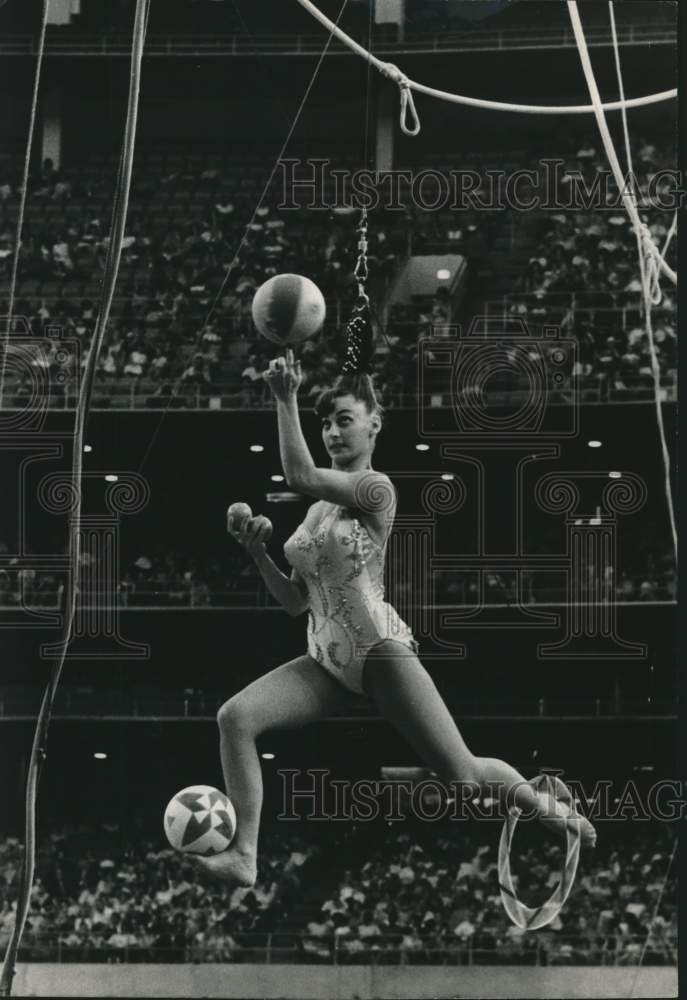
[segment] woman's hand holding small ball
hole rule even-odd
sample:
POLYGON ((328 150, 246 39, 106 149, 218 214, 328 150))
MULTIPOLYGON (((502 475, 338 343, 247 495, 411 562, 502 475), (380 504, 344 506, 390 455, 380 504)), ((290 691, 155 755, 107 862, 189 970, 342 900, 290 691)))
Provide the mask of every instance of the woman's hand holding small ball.
POLYGON ((227 509, 227 531, 237 538, 244 520, 252 518, 252 512, 251 508, 247 503, 241 502, 235 502, 227 509))
POLYGON ((227 514, 227 522, 228 530, 237 540, 248 554, 254 559, 264 554, 266 544, 272 535, 273 529, 271 521, 263 515, 253 517, 251 509, 247 504, 241 503, 231 504, 227 514))

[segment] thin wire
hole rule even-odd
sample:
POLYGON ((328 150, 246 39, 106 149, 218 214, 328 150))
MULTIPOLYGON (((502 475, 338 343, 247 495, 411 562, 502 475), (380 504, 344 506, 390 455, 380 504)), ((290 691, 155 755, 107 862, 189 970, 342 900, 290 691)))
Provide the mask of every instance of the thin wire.
POLYGON ((36 820, 36 795, 41 769, 47 754, 47 740, 52 708, 64 663, 76 613, 80 556, 81 488, 84 430, 91 398, 96 364, 111 306, 121 254, 132 170, 139 98, 142 57, 150 0, 137 0, 132 47, 132 64, 127 115, 123 142, 126 153, 119 179, 121 186, 114 196, 119 212, 111 230, 99 313, 85 369, 76 411, 71 480, 72 502, 69 543, 70 569, 68 574, 65 600, 66 618, 57 661, 54 665, 43 697, 35 731, 28 771, 25 805, 25 836, 21 883, 12 936, 5 955, 0 983, 0 996, 10 996, 15 970, 15 964, 29 909, 35 866, 36 820))
POLYGON ((283 88, 278 87, 270 75, 265 58, 264 54, 257 42, 243 15, 242 11, 237 0, 232 0, 232 5, 242 28, 246 35, 251 40, 252 46, 252 52, 256 59, 267 84, 272 92, 272 99, 278 106, 286 122, 290 116, 283 103, 283 88))
MULTIPOLYGON (((367 209, 362 206, 360 222, 357 228, 358 238, 358 252, 357 262, 354 269, 354 273, 358 284, 358 296, 364 296, 367 300, 366 283, 368 278, 367 257, 367 209)), ((363 161, 365 168, 369 168, 370 110, 371 84, 371 63, 368 61, 366 73, 365 110, 363 161)), ((372 50, 373 5, 369 1, 368 24, 368 49, 372 50)))
MULTIPOLYGON (((370 106, 371 86, 371 72, 373 61, 368 59, 366 85, 366 107, 365 130, 365 146, 364 153, 366 167, 370 158, 368 145, 369 139, 370 106)), ((390 349, 391 345, 387 335, 386 328, 383 324, 372 303, 368 297, 368 306, 371 318, 375 321, 376 325, 386 344, 390 349)), ((372 0, 370 0, 370 8, 368 26, 368 48, 371 55, 372 53, 372 37, 373 11, 372 0)), ((379 182, 379 172, 378 168, 377 154, 375 154, 375 168, 374 172, 377 183, 379 182)))
POLYGON ((2 365, 0 371, 0 410, 2 410, 5 375, 14 305, 15 294, 26 201, 38 99, 48 17, 49 0, 43 0, 43 11, 41 27, 38 43, 36 68, 30 115, 18 214, 10 287, 8 310, 2 355, 2 365))
POLYGON ((647 949, 652 926, 655 920, 666 890, 670 871, 676 854, 678 841, 677 834, 674 839, 672 851, 668 863, 661 890, 657 898, 642 949, 636 969, 634 978, 630 992, 629 997, 633 996, 634 992, 647 949))
MULTIPOLYGON (((205 328, 221 297, 230 275, 237 263, 244 246, 252 225, 271 185, 279 165, 291 139, 315 82, 331 42, 331 33, 323 48, 312 76, 309 82, 288 132, 257 202, 250 220, 246 226, 242 237, 231 261, 226 269, 224 277, 217 293, 200 328, 201 332, 205 328)), ((145 464, 159 433, 164 419, 171 404, 171 398, 163 411, 139 465, 138 469, 139 473, 145 464)), ((348 0, 343 0, 343 4, 338 14, 336 24, 340 20, 348 4, 348 0)))
MULTIPOLYGON (((594 112, 594 105, 560 106, 541 106, 517 104, 472 98, 429 87, 407 77, 394 64, 382 62, 334 24, 309 0, 297 0, 317 20, 342 42, 358 55, 370 61, 379 71, 393 79, 401 87, 402 95, 414 91, 454 103, 485 109, 535 114, 585 114, 594 112)), ((618 110, 622 107, 628 108, 645 106, 676 98, 678 91, 673 89, 624 101, 607 103, 603 105, 604 110, 618 110)))

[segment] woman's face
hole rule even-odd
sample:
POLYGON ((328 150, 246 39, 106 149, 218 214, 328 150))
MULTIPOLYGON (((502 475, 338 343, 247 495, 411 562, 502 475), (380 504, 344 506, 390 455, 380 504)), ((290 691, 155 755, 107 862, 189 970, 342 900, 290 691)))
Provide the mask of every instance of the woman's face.
POLYGON ((335 468, 346 469, 363 461, 368 463, 373 451, 376 437, 380 427, 379 415, 369 413, 365 404, 348 394, 335 399, 332 411, 322 419, 322 434, 323 442, 335 468))

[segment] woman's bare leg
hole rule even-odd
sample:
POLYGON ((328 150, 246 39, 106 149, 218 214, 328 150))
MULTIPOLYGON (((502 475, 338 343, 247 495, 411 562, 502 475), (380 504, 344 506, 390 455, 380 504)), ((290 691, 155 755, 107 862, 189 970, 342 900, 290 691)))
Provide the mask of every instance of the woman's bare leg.
MULTIPOLYGON (((545 794, 536 792, 515 768, 500 759, 473 756, 431 678, 416 656, 395 640, 385 640, 368 656, 363 673, 363 687, 385 717, 392 722, 428 765, 445 783, 460 782, 480 787, 487 786, 502 802, 520 807, 526 814, 537 816, 544 824, 565 836, 569 821, 566 807, 545 794)), ((593 825, 581 817, 582 843, 592 847, 596 836, 593 825)))
POLYGON ((297 728, 325 718, 351 695, 307 654, 277 668, 253 682, 226 702, 219 710, 220 754, 227 795, 231 798, 237 814, 237 831, 231 847, 220 855, 198 860, 205 869, 240 885, 252 885, 256 877, 257 846, 263 791, 261 767, 256 747, 256 737, 269 730, 297 728))

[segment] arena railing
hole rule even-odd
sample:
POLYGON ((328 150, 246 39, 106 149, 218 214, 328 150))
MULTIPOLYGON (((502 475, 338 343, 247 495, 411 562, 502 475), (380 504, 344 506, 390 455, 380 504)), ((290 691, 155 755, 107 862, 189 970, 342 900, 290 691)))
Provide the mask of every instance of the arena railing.
POLYGON ((436 938, 418 935, 411 947, 402 943, 403 932, 368 939, 368 943, 343 936, 317 937, 305 934, 259 933, 235 933, 213 943, 160 948, 143 944, 122 946, 70 944, 40 935, 26 934, 19 958, 25 962, 90 963, 161 963, 165 964, 234 962, 259 964, 468 965, 528 965, 535 966, 568 965, 604 966, 675 965, 677 960, 677 936, 673 935, 647 942, 646 935, 591 934, 586 937, 564 935, 543 939, 533 932, 523 934, 517 943, 512 942, 501 928, 491 935, 499 939, 491 945, 475 944, 472 938, 462 940, 447 933, 439 945, 436 938))
MULTIPOLYGON (((178 386, 171 380, 156 384, 148 379, 127 379, 123 377, 118 381, 95 383, 91 410, 121 410, 154 411, 180 410, 191 411, 261 411, 275 407, 264 391, 229 383, 216 382, 203 386, 178 386)), ((595 374, 571 377, 569 383, 549 396, 546 405, 597 404, 631 404, 653 402, 653 384, 650 376, 608 378, 607 373, 601 371, 595 374)), ((451 409, 456 403, 449 393, 440 391, 419 395, 411 390, 385 392, 385 402, 389 409, 451 409)), ((50 397, 50 410, 74 410, 77 404, 76 382, 72 380, 65 385, 55 386, 50 397)), ((489 391, 489 407, 509 407, 522 405, 531 399, 531 389, 516 389, 508 391, 489 391)), ((4 410, 23 410, 29 402, 28 398, 12 380, 8 378, 3 403, 4 410)), ((665 403, 677 400, 677 371, 670 370, 661 377, 665 403)), ((302 405, 308 406, 307 384, 301 397, 302 405)))
MULTIPOLYGON (((114 598, 109 590, 96 591, 92 589, 79 605, 82 610, 101 610, 108 601, 116 608, 133 612, 157 610, 197 610, 208 611, 229 609, 254 610, 275 609, 279 607, 258 581, 252 589, 228 587, 220 591, 204 591, 201 598, 190 585, 170 583, 164 586, 159 584, 155 587, 140 586, 133 590, 121 582, 114 598)), ((515 606, 557 609, 568 607, 569 593, 564 587, 538 586, 535 581, 517 596, 509 589, 506 597, 502 591, 487 602, 490 607, 505 607, 508 602, 515 606)), ((0 593, 0 622, 3 611, 38 612, 61 609, 61 595, 55 590, 33 594, 28 591, 13 590, 0 593)), ((611 587, 601 601, 593 587, 589 588, 595 595, 589 604, 607 607, 613 604, 620 606, 646 605, 659 606, 671 606, 676 602, 674 597, 652 595, 646 598, 626 597, 611 587)), ((474 608, 477 600, 470 590, 470 580, 458 580, 455 592, 440 592, 438 600, 430 604, 435 611, 448 611, 458 608, 474 608)), ((647 575, 631 579, 637 595, 647 575)), ((660 591, 665 591, 664 574, 659 574, 656 584, 660 591)), ((409 610, 414 607, 413 603, 404 599, 404 604, 409 610)))
MULTIPOLYGON (((593 314, 608 318, 617 317, 623 330, 627 329, 629 321, 636 325, 641 325, 639 304, 619 306, 594 304, 594 300, 605 294, 610 297, 611 292, 547 291, 542 301, 547 310, 561 309, 565 311, 567 323, 578 314, 593 314)), ((498 319, 505 320, 512 319, 515 314, 513 308, 534 297, 534 292, 522 291, 507 293, 495 299, 488 299, 484 305, 485 316, 490 319, 498 319)), ((676 322, 676 309, 671 306, 658 305, 651 312, 656 317, 663 317, 676 322)))
MULTIPOLYGON (((646 700, 623 695, 622 704, 618 704, 615 696, 580 695, 557 698, 533 696, 517 699, 491 699, 461 695, 460 708, 461 714, 473 721, 527 721, 602 721, 615 720, 645 722, 673 721, 677 718, 675 704, 666 699, 653 700, 648 712, 646 700)), ((129 693, 107 691, 84 694, 64 688, 57 697, 54 717, 74 722, 98 719, 102 721, 160 721, 179 722, 185 720, 215 722, 217 712, 227 696, 200 690, 152 699, 129 693)), ((16 696, 0 696, 0 720, 32 721, 39 707, 40 692, 27 690, 18 701, 16 696)), ((328 719, 329 723, 349 723, 352 717, 370 722, 381 719, 370 706, 361 705, 328 719)))
MULTIPOLYGON (((387 54, 516 50, 568 48, 577 46, 573 32, 566 27, 463 31, 406 32, 401 38, 395 31, 381 30, 375 31, 374 48, 377 55, 387 54)), ((145 56, 227 56, 310 55, 321 51, 324 37, 321 33, 291 35, 153 35, 146 38, 145 56)), ((49 29, 44 53, 48 56, 84 56, 103 55, 117 57, 130 55, 130 37, 117 34, 92 36, 49 29)), ((677 24, 638 23, 616 28, 620 45, 676 44, 677 24)), ((37 40, 29 35, 5 35, 0 42, 0 55, 36 55, 37 40)), ((584 30, 589 47, 611 46, 612 37, 608 26, 589 26, 584 30)), ((330 54, 349 55, 348 50, 334 41, 330 54)), ((367 36, 357 39, 363 45, 368 44, 367 36)))

